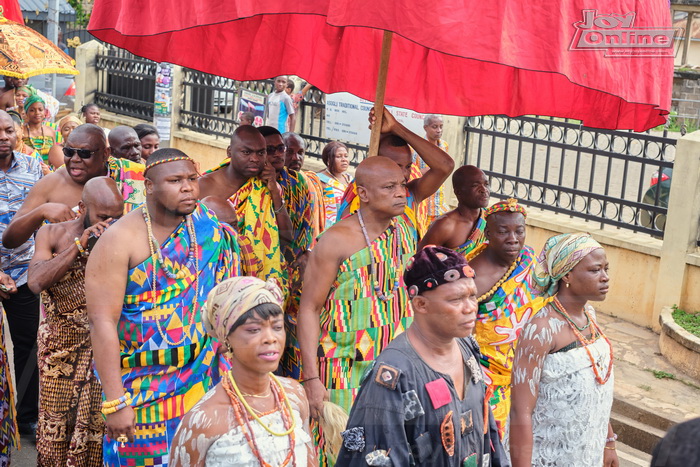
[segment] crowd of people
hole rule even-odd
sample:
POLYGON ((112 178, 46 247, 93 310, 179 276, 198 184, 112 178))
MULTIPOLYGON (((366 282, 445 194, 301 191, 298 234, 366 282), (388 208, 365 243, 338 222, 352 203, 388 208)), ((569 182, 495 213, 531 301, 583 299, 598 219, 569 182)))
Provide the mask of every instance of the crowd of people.
POLYGON ((3 197, 0 293, 14 349, 15 382, 12 378, 3 336, 0 352, 0 466, 7 465, 19 434, 36 436, 39 466, 268 466, 272 465, 405 466, 618 466, 614 433, 609 422, 613 385, 613 346, 599 325, 590 302, 603 300, 608 292, 608 264, 603 247, 585 232, 550 237, 539 255, 526 242, 526 210, 514 198, 491 204, 487 175, 474 165, 455 168, 442 137, 442 117, 425 116, 425 137, 413 133, 384 111, 378 157, 364 159, 351 176, 347 146, 331 141, 323 150, 324 171, 304 170, 305 140, 295 133, 240 123, 220 164, 201 174, 194 159, 178 149, 159 148, 158 132, 150 125, 101 129, 99 108, 93 104, 51 126, 38 95, 10 101, 25 113, 0 112, 0 169, 3 197), (443 187, 451 173, 457 208, 447 209, 443 187))

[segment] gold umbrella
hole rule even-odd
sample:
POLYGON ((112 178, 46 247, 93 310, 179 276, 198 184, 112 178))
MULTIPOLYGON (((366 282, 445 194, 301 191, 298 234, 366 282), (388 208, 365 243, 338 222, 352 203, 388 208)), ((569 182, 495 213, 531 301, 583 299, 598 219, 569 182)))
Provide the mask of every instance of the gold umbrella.
POLYGON ((75 61, 62 51, 45 37, 28 27, 5 18, 0 7, 0 75, 26 79, 35 75, 55 73, 76 75, 80 72, 74 67, 75 61))

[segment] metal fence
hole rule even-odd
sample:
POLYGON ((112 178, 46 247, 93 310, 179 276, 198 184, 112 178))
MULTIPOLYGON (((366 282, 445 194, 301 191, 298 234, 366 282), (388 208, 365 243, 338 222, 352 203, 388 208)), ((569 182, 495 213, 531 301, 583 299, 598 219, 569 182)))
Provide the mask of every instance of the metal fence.
POLYGON ((98 84, 95 96, 95 102, 102 108, 115 113, 151 121, 153 119, 155 86, 156 62, 137 57, 125 50, 108 46, 102 54, 97 54, 96 67, 98 71, 98 84))
POLYGON ((667 210, 669 180, 650 186, 654 174, 662 174, 671 177, 676 140, 663 135, 625 131, 611 131, 588 128, 567 120, 533 117, 510 118, 503 116, 470 117, 465 127, 467 152, 471 146, 475 152, 468 161, 478 166, 490 177, 492 196, 500 198, 516 197, 525 204, 619 228, 662 236, 667 210))
MULTIPOLYGON (((267 95, 273 91, 274 84, 273 80, 249 81, 238 81, 213 75, 190 69, 183 69, 183 80, 179 127, 202 133, 224 138, 229 138, 238 125, 237 117, 238 111, 238 93, 241 88, 267 95)), ((307 157, 320 158, 323 148, 330 140, 325 137, 325 94, 314 88, 307 92, 304 99, 300 102, 297 114, 300 120, 299 131, 307 146, 307 157)), ((356 165, 367 156, 368 146, 346 143, 351 164, 356 165)))

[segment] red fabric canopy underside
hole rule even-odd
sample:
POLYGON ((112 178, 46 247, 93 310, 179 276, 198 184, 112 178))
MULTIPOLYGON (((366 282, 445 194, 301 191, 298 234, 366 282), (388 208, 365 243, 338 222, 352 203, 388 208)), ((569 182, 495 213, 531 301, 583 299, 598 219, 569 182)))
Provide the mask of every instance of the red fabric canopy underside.
POLYGON ((634 27, 670 28, 670 14, 666 0, 632 1, 608 1, 530 2, 499 0, 474 2, 446 0, 438 4, 413 0, 393 0, 390 6, 384 2, 364 0, 302 0, 296 3, 278 0, 199 0, 195 2, 147 0, 96 0, 89 29, 96 37, 154 61, 164 61, 238 80, 257 80, 284 74, 299 75, 325 92, 347 91, 369 100, 374 100, 383 29, 395 31, 388 73, 385 103, 424 112, 469 116, 493 114, 516 116, 528 114, 575 118, 592 127, 643 130, 662 124, 670 107, 673 61, 671 57, 606 57, 603 50, 587 51, 569 50, 575 31, 574 23, 582 20, 582 9, 598 9, 598 13, 635 13, 634 27))
POLYGON ((22 14, 20 5, 18 0, 0 0, 0 5, 3 9, 2 13, 4 17, 10 20, 18 23, 24 25, 24 22, 22 14))

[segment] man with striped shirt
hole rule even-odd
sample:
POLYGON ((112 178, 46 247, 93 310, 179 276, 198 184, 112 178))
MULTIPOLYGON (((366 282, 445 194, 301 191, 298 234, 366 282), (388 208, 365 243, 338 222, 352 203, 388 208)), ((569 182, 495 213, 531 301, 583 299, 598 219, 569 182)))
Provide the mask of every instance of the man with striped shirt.
MULTIPOLYGON (((39 322, 39 297, 32 292, 27 285, 27 272, 29 263, 34 253, 34 237, 31 236, 20 245, 11 249, 0 247, 0 259, 2 271, 13 279, 16 287, 9 287, 2 301, 8 321, 14 349, 14 359, 18 399, 17 407, 17 420, 20 433, 34 437, 38 411, 38 375, 35 346, 39 322)), ((0 235, 4 231, 24 202, 30 190, 38 180, 42 178, 42 171, 39 161, 28 155, 15 151, 17 136, 12 119, 5 111, 0 111, 0 235)))
POLYGON ((289 131, 294 131, 295 123, 295 111, 292 99, 285 91, 286 85, 288 80, 287 76, 282 75, 275 78, 274 85, 274 91, 268 96, 267 114, 266 125, 274 127, 281 133, 289 131))

